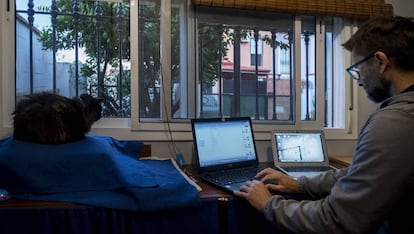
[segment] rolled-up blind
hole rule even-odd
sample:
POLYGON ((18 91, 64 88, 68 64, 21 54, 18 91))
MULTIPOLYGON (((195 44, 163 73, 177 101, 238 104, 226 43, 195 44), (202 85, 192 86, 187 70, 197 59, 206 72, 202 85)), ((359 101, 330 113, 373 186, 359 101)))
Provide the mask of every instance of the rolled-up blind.
POLYGON ((195 5, 215 7, 254 10, 273 11, 277 11, 297 14, 320 15, 354 18, 369 18, 377 16, 393 16, 393 8, 391 4, 384 3, 384 0, 191 0, 195 5))

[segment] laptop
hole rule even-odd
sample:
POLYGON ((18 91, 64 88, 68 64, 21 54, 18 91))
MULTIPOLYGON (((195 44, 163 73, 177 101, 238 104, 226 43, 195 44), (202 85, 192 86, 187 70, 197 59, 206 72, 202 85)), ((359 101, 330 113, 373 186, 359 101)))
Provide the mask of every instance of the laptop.
POLYGON ((232 193, 237 190, 248 180, 252 180, 257 173, 262 169, 259 165, 258 160, 251 121, 250 117, 238 117, 236 118, 215 118, 193 119, 191 121, 194 145, 200 179, 226 191, 232 193))
POLYGON ((307 176, 309 177, 317 175, 327 170, 337 169, 329 165, 329 160, 327 154, 325 139, 323 131, 312 130, 312 131, 307 130, 293 131, 284 131, 272 130, 272 148, 275 167, 286 174, 293 177, 307 176))

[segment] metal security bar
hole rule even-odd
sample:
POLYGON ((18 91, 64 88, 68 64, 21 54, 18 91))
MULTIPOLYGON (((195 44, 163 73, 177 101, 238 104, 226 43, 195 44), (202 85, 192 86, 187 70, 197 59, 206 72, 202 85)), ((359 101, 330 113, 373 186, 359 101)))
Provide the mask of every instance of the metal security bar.
POLYGON ((16 100, 25 95, 43 91, 49 91, 70 97, 77 96, 81 93, 87 92, 94 96, 103 97, 103 116, 108 117, 130 117, 130 101, 129 24, 129 4, 123 3, 111 3, 98 1, 62 0, 51 0, 49 5, 39 5, 45 1, 28 0, 25 5, 20 1, 16 1, 16 10, 15 14, 16 22, 16 100))

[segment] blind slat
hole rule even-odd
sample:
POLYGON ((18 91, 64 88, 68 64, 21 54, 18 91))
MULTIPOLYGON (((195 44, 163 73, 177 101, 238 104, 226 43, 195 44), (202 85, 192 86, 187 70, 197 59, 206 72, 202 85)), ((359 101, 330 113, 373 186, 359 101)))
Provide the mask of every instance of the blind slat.
POLYGON ((203 6, 227 8, 245 9, 254 10, 277 11, 299 14, 325 15, 355 18, 368 18, 376 16, 393 16, 393 8, 391 4, 384 3, 384 0, 193 0, 194 4, 203 6))

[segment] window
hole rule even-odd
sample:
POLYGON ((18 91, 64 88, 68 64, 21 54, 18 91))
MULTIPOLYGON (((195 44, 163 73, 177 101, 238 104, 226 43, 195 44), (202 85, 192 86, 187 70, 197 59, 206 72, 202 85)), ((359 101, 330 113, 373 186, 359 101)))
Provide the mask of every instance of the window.
POLYGON ((322 106, 316 105, 316 97, 317 99, 316 90, 316 61, 317 61, 315 36, 316 32, 316 24, 315 17, 302 17, 301 26, 302 26, 301 35, 301 52, 300 56, 301 60, 301 71, 300 75, 301 79, 300 91, 301 93, 300 97, 301 109, 301 120, 309 121, 312 120, 316 120, 316 114, 317 108, 323 108, 322 106))
POLYGON ((267 140, 269 130, 276 127, 283 128, 327 128, 345 133, 355 127, 350 120, 355 114, 350 107, 354 100, 353 82, 346 82, 344 67, 349 64, 349 54, 343 51, 341 44, 351 35, 352 29, 346 20, 335 18, 322 18, 275 13, 202 7, 194 8, 189 0, 140 0, 137 5, 124 1, 34 0, 16 1, 15 27, 16 63, 16 84, 12 78, 1 81, 8 87, 15 87, 15 100, 9 100, 3 114, 11 111, 21 95, 44 90, 53 91, 69 97, 85 92, 105 98, 105 117, 98 126, 103 128, 151 131, 154 140, 164 140, 166 131, 180 135, 179 139, 190 139, 189 118, 249 116, 254 120, 255 130, 267 140))
POLYGON ((187 43, 187 18, 185 1, 172 1, 170 4, 165 1, 145 1, 139 1, 138 18, 138 44, 139 56, 138 60, 139 98, 139 118, 142 120, 166 120, 172 117, 177 119, 182 118, 186 119, 188 115, 187 101, 187 50, 185 46, 187 43), (167 9, 168 14, 161 14, 162 9, 167 9), (168 55, 167 57, 161 57, 162 53, 168 55), (168 108, 163 108, 168 104, 168 108))
POLYGON ((290 50, 286 50, 278 48, 278 53, 280 56, 280 61, 279 59, 280 65, 279 64, 280 69, 280 73, 278 74, 282 75, 282 74, 286 75, 290 73, 290 67, 291 59, 290 50))
POLYGON ((260 37, 260 35, 256 36, 258 33, 255 32, 255 37, 251 39, 250 40, 250 51, 251 63, 250 61, 251 66, 256 66, 257 63, 257 66, 262 66, 262 57, 263 45, 263 41, 260 37))
POLYGON ((201 102, 199 117, 244 116, 249 116, 257 120, 266 120, 270 119, 277 120, 293 121, 292 107, 293 81, 291 74, 281 77, 279 72, 280 66, 275 66, 277 54, 272 53, 277 49, 290 50, 291 45, 284 39, 279 39, 293 31, 293 16, 285 16, 279 21, 268 20, 267 24, 260 24, 252 20, 248 26, 244 21, 232 20, 223 20, 225 24, 217 22, 218 17, 212 17, 207 13, 202 12, 199 17, 198 32, 198 40, 204 42, 199 44, 199 62, 200 94, 202 100, 206 96, 215 96, 222 109, 213 111, 204 108, 201 102), (246 34, 251 36, 250 47, 241 41, 246 34), (283 107, 283 112, 276 112, 276 106, 283 107), (247 60, 249 51, 255 62, 247 60), (211 36, 212 32, 216 32, 216 37, 211 36))
POLYGON ((344 71, 338 64, 344 64, 348 62, 346 55, 341 45, 350 35, 342 36, 343 32, 349 29, 345 20, 329 18, 319 18, 311 16, 297 16, 286 14, 263 12, 259 14, 245 10, 217 9, 199 6, 197 14, 198 29, 197 33, 198 45, 198 77, 197 94, 201 100, 214 100, 200 102, 196 113, 196 117, 250 116, 256 125, 255 129, 266 129, 269 123, 278 124, 278 128, 309 128, 342 129, 346 126, 346 120, 350 125, 349 118, 353 118, 346 108, 348 101, 353 99, 351 84, 344 83, 345 78, 344 71), (246 64, 246 51, 250 51, 251 57, 251 64, 246 64), (250 37, 250 49, 246 48, 245 37, 250 37), (252 59, 260 58, 257 65, 252 59), (217 108, 211 108, 212 102, 217 108))
POLYGON ((16 1, 16 101, 25 95, 43 91, 51 91, 66 96, 71 97, 86 93, 103 98, 103 117, 130 117, 130 79, 129 16, 129 4, 91 1, 62 0, 58 1, 42 0, 33 1, 16 1))

